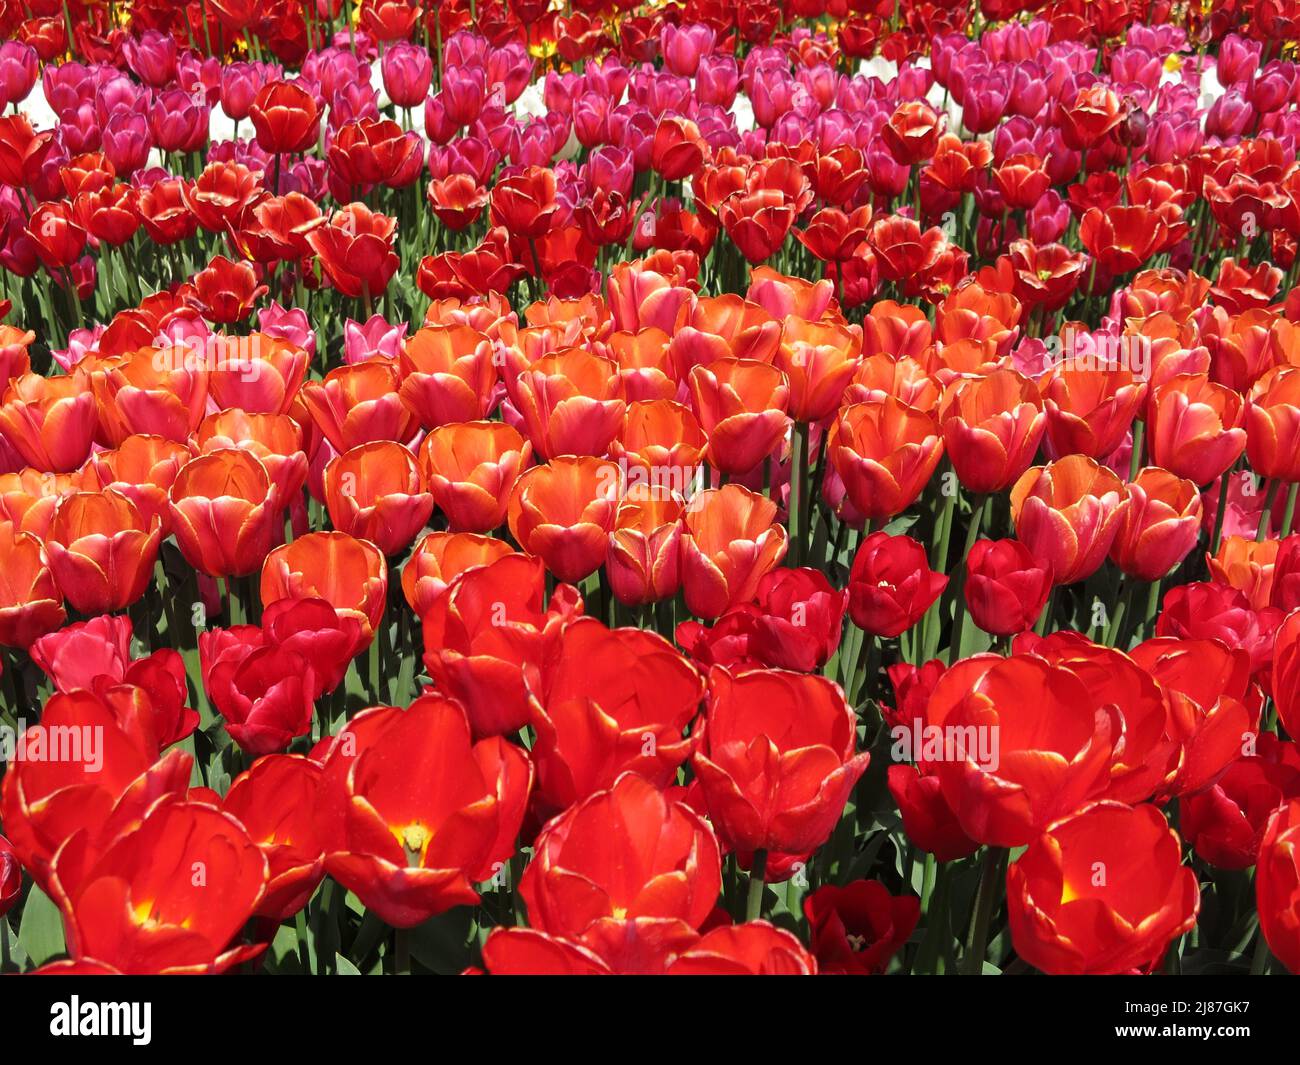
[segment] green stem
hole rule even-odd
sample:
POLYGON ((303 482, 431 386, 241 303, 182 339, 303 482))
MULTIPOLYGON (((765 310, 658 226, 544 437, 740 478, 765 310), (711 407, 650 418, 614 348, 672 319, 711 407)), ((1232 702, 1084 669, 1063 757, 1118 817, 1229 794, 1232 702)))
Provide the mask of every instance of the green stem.
POLYGON ((1140 419, 1134 422, 1132 441, 1132 450, 1129 469, 1129 482, 1134 481, 1141 467, 1141 462, 1144 443, 1145 423, 1140 419))
POLYGON ((1264 505, 1262 510, 1256 535, 1256 542, 1262 542, 1267 539, 1269 534, 1271 513, 1281 482, 1275 479, 1270 479, 1266 489, 1264 505))
POLYGON ((1250 975, 1263 975, 1270 956, 1270 950, 1261 927, 1258 934, 1250 968, 1250 975))
POLYGON ((1297 495, 1300 491, 1300 482, 1291 484, 1288 494, 1283 516, 1283 523, 1281 531, 1281 538, 1286 538, 1291 534, 1297 501, 1297 495))
POLYGON ((1209 553, 1211 557, 1217 555, 1222 533, 1226 510, 1229 487, 1229 482, 1232 470, 1230 469, 1225 471, 1220 480, 1219 491, 1215 520, 1209 553))
POLYGON ((749 878, 746 906, 746 921, 755 921, 761 917, 767 859, 767 852, 764 848, 754 852, 749 878))
POLYGON ((1001 868, 1007 853, 1005 849, 990 846, 985 849, 980 882, 962 971, 967 975, 981 975, 987 950, 988 935, 993 913, 996 906, 1001 868))
POLYGON ((394 969, 395 975, 411 975, 410 949, 410 930, 405 928, 396 928, 394 936, 394 969))
POLYGON ((956 573, 954 597, 954 616, 952 636, 949 649, 948 662, 950 666, 956 662, 960 656, 961 643, 966 615, 966 607, 964 593, 966 573, 966 560, 979 536, 980 530, 990 497, 988 494, 978 494, 973 501, 972 513, 962 554, 956 573))

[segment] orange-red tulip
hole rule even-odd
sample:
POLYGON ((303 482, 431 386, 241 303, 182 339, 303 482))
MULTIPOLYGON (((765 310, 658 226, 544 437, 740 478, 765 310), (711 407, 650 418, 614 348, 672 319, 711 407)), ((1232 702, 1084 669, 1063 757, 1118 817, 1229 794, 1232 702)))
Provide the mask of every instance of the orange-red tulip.
POLYGON ((81 465, 89 453, 98 425, 97 408, 88 377, 80 373, 49 377, 29 373, 15 379, 4 394, 4 401, 0 408, 0 432, 29 466, 42 471, 71 472, 81 465))
POLYGON ((526 432, 539 456, 574 455, 603 456, 622 425, 626 404, 622 397, 622 384, 614 363, 578 348, 569 348, 542 357, 518 374, 511 391, 526 432))
POLYGON ((939 413, 947 453, 961 483, 973 493, 1002 492, 1015 483, 1032 462, 1046 427, 1042 398, 1033 382, 1012 370, 999 370, 982 377, 956 379, 948 388, 940 404, 939 413))
POLYGON ((1072 454, 1053 463, 1026 471, 1011 489, 1011 512, 1018 539, 1028 547, 1034 557, 1051 568, 1055 584, 1068 585, 1091 575, 1102 565, 1117 533, 1128 499, 1123 482, 1111 471, 1082 454, 1072 454))
POLYGON ((321 381, 307 381, 300 392, 313 421, 335 450, 341 454, 361 444, 379 440, 392 440, 401 443, 408 443, 419 428, 416 418, 399 397, 397 368, 385 360, 369 360, 361 363, 336 368, 321 381))
POLYGON ((789 389, 788 411, 796 421, 819 421, 834 412, 840 405, 842 396, 860 361, 862 348, 861 333, 846 326, 827 322, 811 322, 795 317, 787 320, 774 363, 786 376, 789 389))
POLYGON ((720 489, 701 492, 691 500, 685 515, 686 530, 682 538, 682 577, 687 608, 696 616, 706 619, 717 618, 734 605, 752 600, 763 577, 781 561, 787 551, 788 537, 785 527, 775 523, 777 508, 772 500, 730 483, 720 489))
POLYGON ((1195 545, 1199 535, 1203 506, 1200 492, 1194 482, 1180 478, 1160 467, 1147 467, 1125 486, 1128 499, 1109 555, 1125 574, 1146 581, 1155 581, 1166 575, 1188 555, 1195 545))
POLYGON ((1246 450, 1252 469, 1261 477, 1278 479, 1289 484, 1300 481, 1300 367, 1278 366, 1265 373, 1251 388, 1245 414, 1245 425, 1247 432, 1246 450))
POLYGON ((1108 802, 1090 805, 1049 827, 1010 867, 1007 878, 1008 912, 1012 941, 1019 956, 1048 974, 1116 974, 1151 971, 1160 963, 1170 942, 1194 926, 1200 904, 1196 873, 1182 862, 1180 839, 1155 806, 1146 804, 1134 808, 1108 802))
POLYGON ((784 374, 773 365, 752 360, 727 358, 696 367, 689 373, 693 409, 709 441, 707 451, 708 460, 717 469, 725 473, 740 474, 750 471, 774 451, 784 439, 789 429, 790 419, 786 412, 789 390, 784 374))
POLYGON ((401 581, 404 597, 416 616, 423 619, 435 601, 441 597, 456 578, 469 569, 487 565, 515 551, 504 540, 465 532, 434 532, 428 534, 417 543, 402 571, 401 581))
POLYGON ((434 506, 433 496, 427 492, 414 455, 403 445, 390 441, 374 441, 349 450, 329 463, 324 472, 325 500, 332 524, 336 529, 373 543, 386 555, 394 555, 403 550, 427 523, 434 506))
POLYGON ((827 444, 827 454, 855 509, 868 519, 888 518, 900 513, 913 503, 930 480, 943 453, 943 446, 937 418, 891 397, 854 404, 841 409, 833 424, 827 444))
POLYGON ((400 386, 399 395, 425 429, 484 418, 496 403, 497 373, 491 340, 468 324, 424 327, 406 340, 399 355, 400 386))
POLYGON ((615 463, 589 456, 563 456, 521 474, 510 496, 508 518, 511 533, 523 549, 542 558, 549 570, 562 581, 578 581, 596 571, 605 560, 609 534, 615 526, 618 504, 623 488, 622 472, 615 463))
POLYGON ((19 532, 9 523, 0 523, 0 645, 27 649, 35 639, 59 628, 66 619, 61 594, 56 584, 40 541, 34 535, 19 532))
POLYGON ((182 468, 171 486, 169 497, 172 530, 187 561, 202 572, 215 577, 245 576, 259 570, 269 551, 280 541, 283 525, 281 516, 283 504, 265 467, 250 451, 226 448, 193 459, 182 468))
POLYGON ((511 493, 521 471, 531 465, 532 447, 513 427, 501 422, 476 421, 442 426, 428 433, 421 446, 419 459, 431 493, 437 505, 447 516, 450 528, 455 531, 490 532, 504 523, 511 493))
POLYGON ((372 544, 339 531, 312 532, 276 548, 267 556, 261 572, 260 595, 263 609, 282 599, 316 598, 325 600, 341 615, 355 617, 361 624, 367 645, 384 612, 387 599, 387 567, 382 553, 372 544))
POLYGON ((126 497, 110 489, 101 493, 73 493, 60 500, 44 541, 53 574, 67 601, 79 612, 90 616, 117 611, 139 600, 150 582, 161 539, 161 529, 157 520, 147 521, 126 497))
POLYGON ((606 568, 612 590, 620 602, 629 605, 644 605, 671 597, 679 590, 681 581, 680 545, 683 532, 682 518, 686 504, 668 488, 648 485, 633 485, 618 510, 615 529, 611 532, 606 568))
POLYGON ((1152 463, 1203 486, 1217 478, 1237 460, 1246 445, 1247 432, 1243 427, 1245 401, 1240 394, 1224 386, 1211 382, 1206 374, 1179 374, 1154 389, 1149 402, 1149 455, 1152 463))

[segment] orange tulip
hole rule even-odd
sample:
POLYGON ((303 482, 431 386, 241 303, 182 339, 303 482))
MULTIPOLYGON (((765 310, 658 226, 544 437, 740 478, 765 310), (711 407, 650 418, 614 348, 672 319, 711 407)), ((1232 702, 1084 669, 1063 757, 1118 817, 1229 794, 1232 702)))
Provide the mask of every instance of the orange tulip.
POLYGON ((239 408, 250 414, 286 414, 307 373, 309 357, 305 350, 282 339, 259 333, 242 337, 211 337, 213 349, 208 382, 210 396, 219 409, 239 408))
POLYGON ((938 421, 934 416, 911 407, 892 397, 853 405, 842 409, 833 424, 827 444, 829 459, 843 482, 850 501, 859 513, 870 519, 893 517, 912 504, 929 481, 943 453, 938 421))
POLYGON ((1129 502, 1123 513, 1110 553, 1111 558, 1125 574, 1141 580, 1154 581, 1164 577, 1191 552, 1199 535, 1203 506, 1200 491, 1193 481, 1180 478, 1158 467, 1146 467, 1126 487, 1129 502))
POLYGON ((1245 447, 1247 434, 1243 427, 1244 401, 1240 394, 1224 386, 1211 382, 1206 374, 1178 374, 1154 389, 1150 397, 1148 417, 1150 457, 1153 463, 1200 485, 1209 484, 1236 462, 1245 447))
POLYGON ((60 628, 66 619, 61 595, 49 566, 45 551, 37 538, 30 534, 17 532, 12 525, 0 524, 0 645, 27 649, 35 639, 60 628))
POLYGON ((682 538, 682 575, 686 605, 693 614, 704 619, 716 618, 735 605, 753 600, 761 579, 781 561, 787 551, 788 537, 784 527, 775 523, 777 507, 773 501, 733 483, 718 489, 705 491, 692 498, 685 515, 686 530, 682 538))
POLYGON ((706 445, 706 439, 697 419, 689 408, 670 400, 635 401, 628 405, 620 433, 610 447, 610 455, 626 465, 629 484, 645 483, 669 488, 684 495, 695 482, 706 445))
POLYGON ((164 537, 171 533, 171 516, 168 507, 168 492, 180 469, 194 457, 188 446, 161 437, 136 434, 128 437, 115 449, 98 452, 92 455, 79 473, 79 485, 85 492, 113 488, 135 504, 146 521, 160 520, 164 537))
POLYGON ((1124 484, 1113 472, 1084 455, 1073 454, 1045 466, 1028 469, 1011 490, 1011 514, 1018 539, 1027 546, 1036 559, 1052 567, 1054 584, 1067 585, 1089 576, 1100 567, 1115 538, 1127 507, 1127 496, 1124 484))
POLYGON ((358 364, 339 367, 327 374, 323 381, 307 381, 301 391, 301 396, 314 423, 337 452, 341 454, 361 444, 379 440, 390 440, 405 443, 411 440, 418 428, 415 416, 399 398, 397 368, 386 360, 369 360, 358 364))
POLYGON ((78 468, 89 454, 98 425, 97 408, 87 375, 79 373, 50 377, 29 373, 15 379, 9 386, 0 409, 0 431, 27 464, 42 471, 70 472, 78 468))
POLYGON ((173 441, 185 441, 203 416, 208 396, 208 370, 204 360, 187 347, 178 345, 164 348, 142 348, 91 373, 98 408, 100 424, 110 443, 116 446, 133 433, 157 435, 173 441))
POLYGON ((265 467, 249 450, 223 449, 193 459, 181 469, 169 491, 172 528, 184 557, 200 571, 214 577, 246 576, 258 570, 272 547, 278 543, 283 526, 281 516, 283 504, 265 467))
POLYGON ((532 447, 511 425, 500 422, 476 421, 442 426, 428 433, 421 446, 419 458, 430 491, 437 505, 446 515, 452 531, 488 532, 499 527, 505 520, 508 502, 518 476, 531 463, 532 447))
POLYGON ((15 378, 30 372, 31 366, 28 350, 36 338, 36 334, 29 330, 22 330, 6 324, 0 324, 0 394, 7 387, 7 383, 15 378))
POLYGON ((957 379, 949 385, 940 404, 939 415, 947 452, 960 482, 972 492, 987 493, 1005 490, 1023 474, 1032 461, 1046 427, 1042 398, 1033 382, 1013 370, 999 370, 982 377, 957 379))
POLYGON ((511 394, 535 450, 540 456, 573 455, 603 456, 621 426, 626 406, 622 393, 621 381, 614 363, 578 348, 569 348, 542 357, 520 373, 514 383, 511 394))
POLYGON ((771 454, 785 438, 791 422, 786 410, 790 389, 782 372, 773 365, 752 360, 727 358, 693 368, 690 375, 693 409, 709 440, 707 451, 709 462, 721 472, 736 474, 748 472, 771 454))
POLYGON ((54 474, 27 468, 19 472, 0 474, 0 524, 11 523, 16 531, 31 533, 44 540, 58 503, 63 497, 81 489, 79 475, 54 474))
POLYGON ((1042 389, 1046 419, 1047 437, 1053 453, 1059 456, 1080 453, 1099 460, 1109 455, 1121 444, 1145 398, 1146 386, 1125 369, 1088 369, 1063 367, 1056 370, 1049 376, 1042 389))
POLYGON ((525 472, 517 481, 509 500, 508 519, 511 533, 524 550, 541 558, 552 573, 562 581, 578 581, 596 571, 605 559, 609 533, 613 530, 623 485, 621 471, 615 463, 589 456, 564 456, 525 472))
POLYGON ((842 401, 843 406, 874 400, 879 401, 889 396, 895 397, 904 403, 921 411, 935 412, 943 388, 922 360, 905 355, 896 359, 883 352, 863 359, 846 389, 842 401))
POLYGON ((855 372, 861 358, 862 344, 860 332, 843 325, 825 322, 809 322, 799 318, 790 318, 786 322, 781 344, 777 351, 774 364, 785 373, 790 390, 789 411, 795 420, 803 422, 819 421, 832 413, 840 406, 842 394, 855 372))
POLYGON ((675 328, 678 315, 684 305, 692 304, 696 298, 692 289, 686 286, 680 277, 667 275, 647 266, 645 262, 641 260, 617 264, 610 271, 608 285, 610 311, 617 329, 634 331, 654 326, 670 334, 675 328))
POLYGON ((630 487, 617 513, 616 526, 610 537, 606 568, 612 590, 619 601, 627 605, 642 605, 663 600, 676 594, 680 586, 680 545, 683 527, 681 520, 686 506, 682 499, 667 488, 638 484, 630 487))
POLYGON ((387 591, 387 568, 382 554, 375 545, 339 531, 311 532, 271 551, 267 556, 261 572, 260 595, 263 609, 282 599, 324 599, 341 615, 354 617, 361 623, 367 644, 385 611, 387 591))
POLYGON ((236 407, 209 416, 201 423, 193 438, 201 453, 233 448, 247 450, 261 461, 277 491, 279 499, 286 505, 299 495, 308 473, 308 461, 303 442, 303 431, 292 416, 277 414, 248 414, 236 407))
POLYGON ((1262 610, 1270 606, 1272 593, 1274 569, 1281 542, 1275 538, 1257 542, 1254 537, 1228 536, 1222 539, 1218 552, 1207 560, 1212 581, 1237 589, 1244 594, 1254 610, 1262 610))
POLYGON ((491 340, 468 324, 424 327, 406 340, 399 355, 400 397, 425 429, 484 418, 496 403, 497 373, 491 340))
POLYGON ((406 547, 427 523, 434 506, 433 496, 426 491, 415 458, 405 446, 391 441, 375 441, 354 448, 330 461, 324 472, 325 502, 333 525, 337 529, 373 543, 386 555, 394 555, 406 547))
POLYGON ((1278 366, 1265 373, 1251 388, 1245 414, 1245 425, 1247 432, 1246 452, 1252 468, 1258 475, 1291 483, 1300 482, 1300 367, 1278 366))
POLYGON ((617 365, 624 395, 628 402, 675 399, 678 391, 677 374, 670 357, 668 333, 656 328, 648 328, 635 333, 617 332, 611 335, 607 341, 608 355, 617 365))
POLYGON ((92 616, 117 611, 139 600, 151 580, 162 534, 158 520, 147 521, 126 497, 112 489, 99 493, 76 492, 60 499, 44 541, 51 569, 67 601, 79 612, 92 616))
POLYGON ((402 571, 401 581, 404 597, 414 613, 422 619, 436 600, 442 596, 459 575, 472 568, 487 565, 515 551, 503 540, 466 532, 434 532, 428 534, 417 543, 402 571))
POLYGON ((734 294, 700 298, 683 314, 681 322, 672 334, 669 351, 679 379, 685 379, 696 366, 708 366, 722 359, 742 359, 770 363, 775 357, 781 338, 782 324, 762 307, 734 294))

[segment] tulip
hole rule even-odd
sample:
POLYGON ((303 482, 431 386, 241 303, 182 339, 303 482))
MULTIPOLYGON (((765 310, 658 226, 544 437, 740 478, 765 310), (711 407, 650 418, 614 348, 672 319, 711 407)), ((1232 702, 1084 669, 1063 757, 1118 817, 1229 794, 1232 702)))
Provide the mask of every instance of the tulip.
POLYGON ((1294 799, 1274 812, 1260 845, 1256 877, 1256 895, 1261 931, 1270 950, 1292 973, 1300 972, 1300 862, 1297 841, 1300 837, 1300 800, 1294 799))
POLYGON ((54 472, 70 472, 80 467, 87 457, 98 426, 97 408, 88 377, 79 373, 49 378, 29 373, 13 379, 4 395, 4 401, 0 408, 0 436, 5 437, 27 464, 35 469, 54 472))
POLYGON ((341 616, 352 616, 362 625, 363 644, 368 644, 384 613, 387 594, 387 568, 382 554, 373 544, 338 531, 310 533, 272 550, 263 564, 260 583, 260 597, 264 611, 279 600, 314 598, 326 600, 341 616))
POLYGON ((268 872, 267 861, 237 820, 207 804, 174 796, 164 799, 101 853, 90 851, 83 837, 74 847, 62 849, 53 866, 53 896, 65 914, 69 953, 74 959, 98 962, 126 974, 210 974, 224 971, 261 953, 263 946, 230 946, 264 896, 268 872), (207 879, 221 875, 219 884, 207 879))
POLYGON ((672 597, 680 589, 681 575, 680 548, 685 504, 668 489, 649 484, 637 484, 630 488, 625 499, 618 508, 615 527, 610 536, 608 553, 605 563, 611 589, 620 602, 630 606, 642 606, 672 597))
POLYGON ((437 599, 441 598, 455 579, 469 569, 487 565, 515 551, 504 540, 463 532, 432 532, 423 537, 415 546, 402 571, 401 583, 404 596, 415 615, 423 620, 437 599))
POLYGON ((785 527, 774 523, 777 504, 740 486, 729 484, 720 489, 704 491, 693 498, 684 518, 686 527, 682 540, 682 577, 687 608, 696 616, 707 619, 717 618, 734 605, 752 600, 763 577, 781 561, 789 544, 785 527))
POLYGON ((59 628, 66 619, 62 594, 57 586, 41 541, 32 534, 21 532, 9 523, 0 521, 0 645, 26 649, 38 638, 59 628))
POLYGON ((1165 595, 1157 621, 1156 635, 1192 639, 1217 639, 1229 647, 1245 651, 1250 657, 1252 674, 1268 668, 1273 652, 1274 633, 1283 619, 1281 611, 1271 607, 1255 610, 1242 592, 1223 584, 1208 582, 1194 582, 1172 588, 1165 595))
POLYGON ((1084 681, 1069 669, 1032 655, 1007 658, 983 654, 956 663, 938 680, 925 711, 926 730, 941 729, 936 735, 969 735, 950 730, 970 726, 998 737, 997 758, 981 756, 973 741, 958 748, 918 752, 921 771, 938 775, 945 801, 970 839, 994 846, 1023 846, 1055 820, 1101 794, 1109 783, 1114 729, 1110 716, 1096 713, 1106 694, 1091 695, 1084 681))
POLYGON ((1153 389, 1148 413, 1150 458, 1152 463, 1203 486, 1216 479, 1237 460, 1247 443, 1247 432, 1243 427, 1244 401, 1239 394, 1226 387, 1212 382, 1204 374, 1179 374, 1153 389))
POLYGON ((803 910, 809 925, 810 942, 821 974, 865 975, 883 973, 889 962, 908 940, 920 916, 920 899, 915 896, 893 897, 880 881, 856 880, 843 887, 827 884, 804 898, 803 910))
POLYGON ((519 473, 531 463, 532 446, 511 426, 498 422, 463 422, 441 426, 428 433, 421 447, 419 458, 430 491, 438 507, 446 513, 450 527, 455 531, 488 532, 499 527, 505 519, 509 499, 519 473))
POLYGON ((336 451, 341 454, 358 445, 385 439, 407 444, 416 433, 418 423, 409 408, 399 399, 397 371, 392 364, 382 361, 368 361, 352 366, 341 366, 328 373, 322 381, 309 381, 303 385, 301 396, 312 420, 336 451))
POLYGON ((1126 369, 1099 370, 1095 369, 1058 368, 1048 379, 1043 388, 1047 438, 1053 454, 1063 456, 1079 453, 1100 461, 1111 453, 1122 443, 1145 396, 1145 387, 1126 369))
POLYGON ((263 85, 254 98, 249 115, 255 130, 258 145, 272 155, 303 152, 316 143, 319 130, 319 110, 315 97, 294 82, 276 81, 263 85))
POLYGON ((504 177, 493 186, 490 201, 489 214, 493 226, 500 226, 526 240, 532 241, 546 234, 552 226, 552 218, 558 208, 556 197, 556 179, 554 171, 542 167, 530 166, 515 174, 504 177))
POLYGON ((362 203, 351 203, 335 212, 326 224, 315 227, 306 236, 307 242, 320 263, 323 275, 333 287, 346 296, 367 301, 383 293, 400 262, 393 247, 396 219, 371 211, 362 203))
POLYGON ((607 552, 608 534, 614 529, 623 475, 616 464, 589 456, 563 456, 524 472, 516 482, 509 501, 508 520, 511 533, 523 549, 542 558, 549 570, 561 581, 578 581, 599 569, 607 552))
POLYGON ((1032 628, 1045 606, 1053 584, 1051 565, 1037 561, 1034 553, 1020 541, 1008 540, 977 540, 966 558, 966 579, 963 589, 966 605, 975 624, 982 630, 998 636, 1014 635, 1032 628))
POLYGON ((386 555, 399 554, 428 522, 434 506, 434 497, 425 490, 415 457, 403 445, 390 441, 375 441, 357 447, 332 460, 326 468, 324 478, 326 504, 333 528, 374 544, 386 555))
MULTIPOLYGON (((265 414, 248 414, 237 408, 212 414, 201 423, 191 440, 202 454, 231 449, 245 450, 260 460, 272 482, 276 495, 282 506, 287 502, 291 505, 300 500, 302 487, 308 473, 308 460, 303 448, 303 428, 289 415, 265 414)), ((127 450, 125 443, 119 451, 127 450)))
POLYGON ((785 373, 790 389, 789 412, 796 421, 821 421, 839 406, 842 394, 858 365, 862 347, 860 337, 843 326, 807 322, 799 318, 792 318, 787 323, 775 361, 776 367, 785 373))
POLYGON ((824 677, 777 671, 758 671, 734 675, 719 666, 709 674, 709 692, 705 723, 692 762, 710 818, 723 840, 732 848, 806 855, 825 842, 837 822, 852 789, 868 765, 870 754, 856 752, 855 717, 838 686, 824 677))
POLYGON ((159 750, 142 748, 139 735, 122 728, 109 704, 93 691, 81 690, 69 694, 57 693, 44 702, 40 724, 28 728, 19 739, 14 759, 0 785, 0 813, 10 842, 24 867, 49 895, 51 862, 58 850, 74 836, 87 846, 110 842, 126 826, 135 827, 148 808, 164 795, 183 792, 189 784, 193 758, 177 749, 159 758, 159 750), (47 755, 60 736, 93 736, 96 742, 68 748, 66 757, 50 759, 47 755))
POLYGON ((1237 536, 1227 536, 1222 539, 1217 554, 1207 558, 1212 581, 1235 588, 1244 594, 1254 609, 1259 610, 1270 606, 1275 561, 1279 551, 1279 541, 1269 540, 1258 542, 1252 538, 1237 536))
POLYGON ((622 772, 630 770, 661 789, 674 781, 678 768, 692 752, 693 741, 682 734, 697 714, 705 685, 693 666, 657 634, 637 629, 606 629, 597 619, 585 618, 571 622, 540 662, 538 684, 530 686, 530 719, 537 736, 531 753, 536 763, 539 798, 550 808, 563 809, 613 784, 622 772))
POLYGON ((60 500, 44 542, 51 571, 67 601, 82 614, 95 615, 119 610, 139 600, 151 580, 162 532, 156 520, 146 523, 137 508, 124 496, 110 489, 102 493, 73 493, 60 500))
POLYGON ((626 404, 622 396, 621 380, 613 363, 575 347, 540 357, 518 375, 511 391, 526 433, 539 456, 574 455, 603 456, 622 425, 626 404))
POLYGON ((684 804, 672 802, 653 784, 632 772, 620 774, 611 786, 579 801, 546 826, 536 843, 534 860, 528 865, 519 888, 528 909, 530 926, 554 935, 579 936, 597 922, 611 918, 632 923, 641 918, 682 921, 688 930, 701 926, 712 911, 721 886, 719 845, 708 823, 684 804))
POLYGON ((495 736, 474 743, 465 711, 457 703, 439 695, 425 695, 405 710, 374 708, 353 719, 325 752, 316 812, 316 827, 324 847, 327 871, 389 925, 408 929, 456 905, 474 905, 479 897, 474 884, 490 878, 498 864, 512 855, 532 782, 532 767, 524 750, 495 736), (409 781, 412 786, 394 789, 394 779, 409 781))
POLYGON ((1277 628, 1274 637, 1272 661, 1271 688, 1279 718, 1290 737, 1300 735, 1300 611, 1292 611, 1277 628))
POLYGON ((495 387, 497 376, 491 340, 468 325, 428 327, 418 330, 402 347, 399 359, 400 385, 398 394, 425 429, 484 418, 496 403, 495 387))
POLYGON ((191 349, 174 346, 162 348, 142 348, 92 375, 92 382, 99 411, 100 426, 113 445, 119 445, 131 434, 157 435, 176 442, 185 442, 203 417, 208 396, 208 368, 201 359, 196 360, 191 349))
POLYGON ((914 502, 931 478, 943 452, 938 420, 933 416, 887 395, 883 400, 854 403, 841 409, 833 424, 827 446, 831 466, 839 476, 855 511, 869 519, 888 518, 900 513, 914 502))
POLYGON ((195 458, 182 467, 168 492, 172 528, 185 559, 208 576, 243 577, 260 569, 268 552, 280 541, 283 531, 282 504, 264 464, 248 450, 222 449, 195 458))
POLYGON ((248 414, 285 414, 291 409, 295 395, 305 379, 310 357, 304 348, 264 333, 254 333, 246 337, 212 338, 215 349, 208 379, 209 396, 220 410, 237 408, 248 414))
POLYGON ((1102 565, 1117 533, 1127 501, 1124 485, 1116 475, 1084 455, 1074 454, 1043 467, 1030 468, 1016 483, 1011 492, 1012 518, 1018 537, 1036 558, 1046 561, 1055 584, 1069 584, 1088 577, 1102 565))
MULTIPOLYGON (((1256 865, 1263 837, 1272 814, 1291 799, 1300 796, 1300 755, 1293 744, 1280 742, 1271 732, 1257 736, 1256 754, 1237 758, 1207 788, 1179 797, 1179 827, 1185 838, 1202 860, 1220 869, 1243 870, 1256 865)), ((1239 741, 1238 750, 1246 745, 1239 741)))
POLYGON ((1155 581, 1165 576, 1189 554, 1197 541, 1203 508, 1199 491, 1193 481, 1181 479, 1158 467, 1147 467, 1125 486, 1128 497, 1109 555, 1126 575, 1145 581, 1155 581))
POLYGON ((1051 826, 1009 867, 1007 881, 1008 911, 1012 940, 1018 955, 1035 967, 1051 974, 1116 974, 1153 969, 1160 962, 1170 942, 1194 926, 1199 908, 1199 894, 1195 872, 1182 864, 1179 838, 1153 805, 1131 807, 1109 802, 1090 805, 1051 826))
POLYGON ((858 549, 851 568, 848 586, 848 606, 850 617, 859 628, 875 637, 895 637, 912 627, 937 599, 947 585, 948 577, 930 570, 925 550, 919 542, 907 536, 889 534, 881 530, 867 536, 858 549))
POLYGON ((707 366, 697 366, 689 372, 693 409, 709 441, 706 453, 710 463, 722 472, 739 474, 751 470, 774 451, 786 435, 790 421, 786 413, 788 387, 780 370, 768 364, 746 359, 721 359, 707 366))
POLYGON ((1000 492, 1014 484, 1030 465, 1046 427, 1042 399, 1033 383, 1013 370, 998 370, 984 377, 958 378, 948 387, 940 404, 939 417, 946 449, 958 478, 967 489, 977 493, 1000 492))
POLYGON ((760 581, 756 593, 758 614, 754 622, 753 653, 770 667, 800 672, 813 672, 821 668, 840 645, 847 593, 833 588, 825 575, 818 570, 805 567, 797 569, 780 568, 772 570, 760 581))
POLYGON ((19 900, 22 887, 22 868, 13 850, 12 846, 4 837, 0 837, 0 918, 5 916, 19 900))
MULTIPOLYGON (((1252 469, 1261 477, 1280 480, 1292 485, 1300 480, 1300 368, 1276 367, 1266 373, 1253 385, 1245 411, 1246 450, 1252 469)), ((3 424, 3 411, 0 409, 0 424, 3 424)))
POLYGON ((123 679, 131 662, 130 647, 133 626, 127 616, 107 615, 71 625, 42 637, 33 643, 30 652, 33 660, 54 682, 57 691, 67 692, 82 688, 90 689, 98 676, 108 676, 117 683, 123 679))
POLYGON ((629 402, 620 433, 610 445, 610 456, 626 466, 630 489, 640 484, 650 488, 664 488, 682 495, 688 494, 701 474, 700 463, 706 444, 706 439, 697 419, 689 408, 668 399, 629 402))
POLYGON ((355 617, 338 611, 322 598, 280 599, 267 607, 262 617, 261 645, 286 650, 301 657, 310 669, 312 701, 332 692, 341 684, 349 663, 366 644, 361 622, 355 617))
POLYGON ((221 808, 239 821, 267 861, 268 874, 267 888, 255 911, 257 915, 279 923, 304 909, 324 876, 324 852, 314 824, 314 806, 321 773, 320 764, 298 755, 279 755, 262 758, 233 780, 221 808))
POLYGON ((316 680, 306 660, 294 651, 279 646, 233 643, 217 629, 200 633, 199 642, 205 690, 212 704, 224 718, 226 731, 240 748, 254 756, 284 751, 295 738, 306 734, 311 724, 316 680))
POLYGON ((1180 795, 1194 793, 1219 776, 1228 765, 1242 754, 1248 739, 1258 732, 1260 693, 1251 676, 1249 656, 1243 651, 1230 649, 1218 640, 1156 637, 1134 647, 1128 655, 1157 681, 1170 708, 1167 730, 1182 746, 1182 761, 1172 791, 1180 795))
POLYGON ((939 778, 932 774, 923 776, 914 765, 896 765, 888 766, 887 784, 899 810, 907 837, 920 850, 933 855, 941 863, 968 857, 978 849, 979 844, 967 836, 943 795, 939 778))

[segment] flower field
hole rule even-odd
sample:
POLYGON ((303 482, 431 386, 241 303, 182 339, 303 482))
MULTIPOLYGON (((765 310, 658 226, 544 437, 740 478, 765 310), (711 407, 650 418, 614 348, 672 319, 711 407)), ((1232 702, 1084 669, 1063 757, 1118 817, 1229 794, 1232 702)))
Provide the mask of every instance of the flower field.
POLYGON ((1265 975, 1300 971, 1300 73, 1297 1, 609 0, 0 0, 0 972, 64 974, 1265 975))

